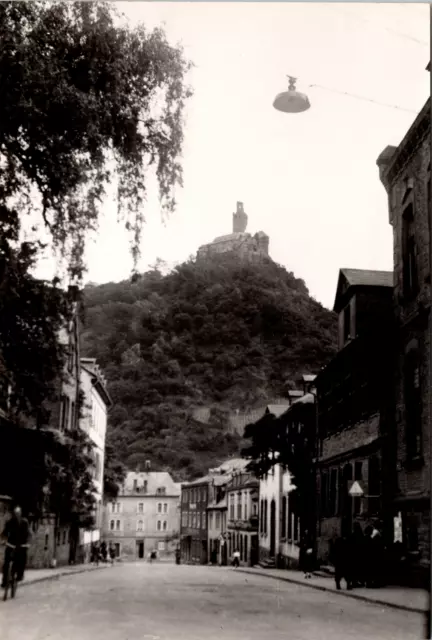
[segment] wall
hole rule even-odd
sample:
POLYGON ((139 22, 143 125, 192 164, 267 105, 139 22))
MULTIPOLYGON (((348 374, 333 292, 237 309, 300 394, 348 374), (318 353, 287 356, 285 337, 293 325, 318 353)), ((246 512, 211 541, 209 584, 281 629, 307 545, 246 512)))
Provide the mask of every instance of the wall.
POLYGON ((371 443, 379 437, 380 414, 378 413, 365 420, 349 427, 339 433, 324 438, 322 442, 322 453, 320 457, 321 461, 337 456, 343 453, 371 443))
MULTIPOLYGON (((119 506, 119 512, 116 507, 113 513, 113 502, 105 506, 104 514, 103 538, 107 541, 119 542, 121 546, 121 555, 129 559, 137 559, 137 541, 143 541, 145 555, 154 549, 157 544, 164 541, 169 537, 178 536, 180 528, 179 496, 119 496, 115 504, 119 506), (139 511, 139 504, 143 504, 143 512, 139 511), (115 528, 111 530, 111 521, 115 522, 115 528), (164 520, 167 524, 165 530, 162 529, 164 520), (167 512, 164 514, 164 504, 167 504, 167 512), (120 528, 118 531, 116 521, 120 521, 120 528), (139 529, 139 521, 142 521, 142 530, 139 529), (160 503, 162 513, 157 510, 160 503), (158 521, 162 523, 159 531, 158 527, 158 521)), ((172 552, 175 548, 175 543, 166 544, 166 552, 172 552)))

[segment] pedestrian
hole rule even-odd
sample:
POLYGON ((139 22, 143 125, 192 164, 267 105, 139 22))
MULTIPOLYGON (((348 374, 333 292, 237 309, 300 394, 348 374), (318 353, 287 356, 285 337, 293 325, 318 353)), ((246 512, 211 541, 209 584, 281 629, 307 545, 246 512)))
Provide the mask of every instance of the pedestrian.
POLYGON ((233 566, 235 569, 239 567, 240 565, 240 553, 238 549, 236 549, 233 554, 233 563, 232 561, 233 566))
POLYGON ((2 580, 2 588, 5 588, 6 580, 8 574, 10 562, 15 549, 15 564, 17 571, 17 581, 23 581, 27 560, 27 552, 29 544, 30 534, 30 529, 29 524, 26 518, 22 517, 22 511, 20 506, 16 505, 13 510, 12 516, 7 522, 1 536, 6 545, 3 567, 2 580))
POLYGON ((354 524, 349 547, 350 554, 352 555, 352 587, 359 587, 363 586, 365 582, 364 571, 364 537, 362 528, 359 522, 355 522, 354 524))
POLYGON ((377 528, 373 527, 371 535, 371 570, 372 568, 371 582, 373 587, 380 587, 384 582, 383 572, 384 564, 384 559, 385 549, 381 533, 377 528))
POLYGON ((375 577, 374 556, 375 546, 372 541, 372 534, 374 530, 374 526, 369 525, 365 528, 364 535, 364 557, 365 585, 368 589, 374 587, 375 577))
POLYGON ((108 553, 107 552, 107 546, 105 541, 102 541, 101 546, 101 557, 103 562, 106 562, 108 553))
POLYGON ((350 562, 351 562, 348 540, 346 535, 338 536, 333 544, 331 555, 331 560, 335 568, 335 577, 336 587, 339 591, 341 588, 341 583, 342 579, 345 579, 347 586, 347 590, 352 590, 352 579, 350 562))
POLYGON ((109 555, 111 562, 112 566, 114 564, 116 552, 114 544, 111 542, 109 546, 109 555))
POLYGON ((306 529, 302 537, 300 545, 300 549, 299 560, 300 568, 303 570, 305 579, 309 579, 312 577, 313 553, 313 548, 311 538, 308 530, 306 529))
POLYGON ((181 557, 180 549, 178 548, 177 547, 175 554, 176 565, 180 565, 180 561, 181 557))

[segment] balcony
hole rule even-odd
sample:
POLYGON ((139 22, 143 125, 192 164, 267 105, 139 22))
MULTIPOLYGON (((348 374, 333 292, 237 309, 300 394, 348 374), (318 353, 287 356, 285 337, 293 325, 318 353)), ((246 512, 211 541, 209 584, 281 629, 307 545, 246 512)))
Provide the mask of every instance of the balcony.
POLYGON ((227 528, 237 530, 258 531, 259 517, 255 515, 245 520, 243 519, 236 519, 228 520, 227 524, 227 528))

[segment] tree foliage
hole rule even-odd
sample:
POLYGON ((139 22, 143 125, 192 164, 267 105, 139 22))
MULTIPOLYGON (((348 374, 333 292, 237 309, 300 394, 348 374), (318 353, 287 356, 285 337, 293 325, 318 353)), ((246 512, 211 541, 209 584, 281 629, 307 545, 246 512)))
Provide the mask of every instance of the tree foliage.
POLYGON ((310 297, 304 282, 271 261, 260 264, 246 264, 226 255, 220 258, 197 263, 189 261, 165 276, 154 269, 135 281, 84 287, 84 297, 86 324, 83 333, 83 351, 97 357, 107 377, 114 406, 111 412, 110 440, 126 465, 133 466, 150 458, 154 467, 168 468, 183 478, 204 473, 228 455, 238 454, 241 447, 241 434, 234 433, 229 425, 229 414, 263 406, 276 397, 283 397, 298 374, 317 372, 335 352, 336 324, 334 315, 310 297), (197 418, 196 410, 205 407, 210 410, 210 417, 202 423, 197 418))

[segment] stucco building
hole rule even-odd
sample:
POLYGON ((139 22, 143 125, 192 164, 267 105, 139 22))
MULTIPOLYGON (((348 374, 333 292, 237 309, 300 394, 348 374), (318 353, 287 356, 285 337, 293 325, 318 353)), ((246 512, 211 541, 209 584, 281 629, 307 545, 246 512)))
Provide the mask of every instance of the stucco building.
POLYGON ((258 549, 259 495, 259 481, 253 474, 244 470, 234 471, 228 484, 226 493, 228 506, 227 519, 228 551, 228 557, 231 558, 235 550, 240 551, 240 565, 253 566, 258 563, 259 556, 258 549))
POLYGON ((430 100, 428 100, 398 147, 386 147, 377 160, 381 180, 388 194, 389 220, 393 230, 394 266, 394 310, 397 335, 395 343, 395 407, 393 419, 395 426, 397 480, 392 503, 393 516, 402 522, 402 542, 409 565, 409 574, 413 580, 429 581, 430 559, 430 478, 431 474, 430 441, 431 373, 430 369, 431 347, 431 272, 429 243, 431 228, 431 184, 430 139, 431 133, 430 100))
POLYGON ((157 551, 160 557, 172 554, 179 544, 180 518, 180 500, 181 488, 180 484, 174 482, 169 473, 165 472, 145 472, 137 471, 128 473, 116 501, 109 503, 104 507, 103 529, 103 538, 108 544, 114 542, 117 557, 127 560, 144 560, 151 551, 157 551))
POLYGON ((105 454, 105 448, 108 414, 112 401, 108 393, 105 379, 94 358, 81 358, 80 362, 81 366, 81 390, 83 394, 83 401, 82 414, 80 418, 80 427, 86 432, 93 444, 93 457, 94 461, 93 478, 95 489, 96 508, 95 513, 95 527, 90 531, 82 531, 81 536, 81 544, 87 548, 91 543, 100 539, 102 524, 103 485, 105 454))

